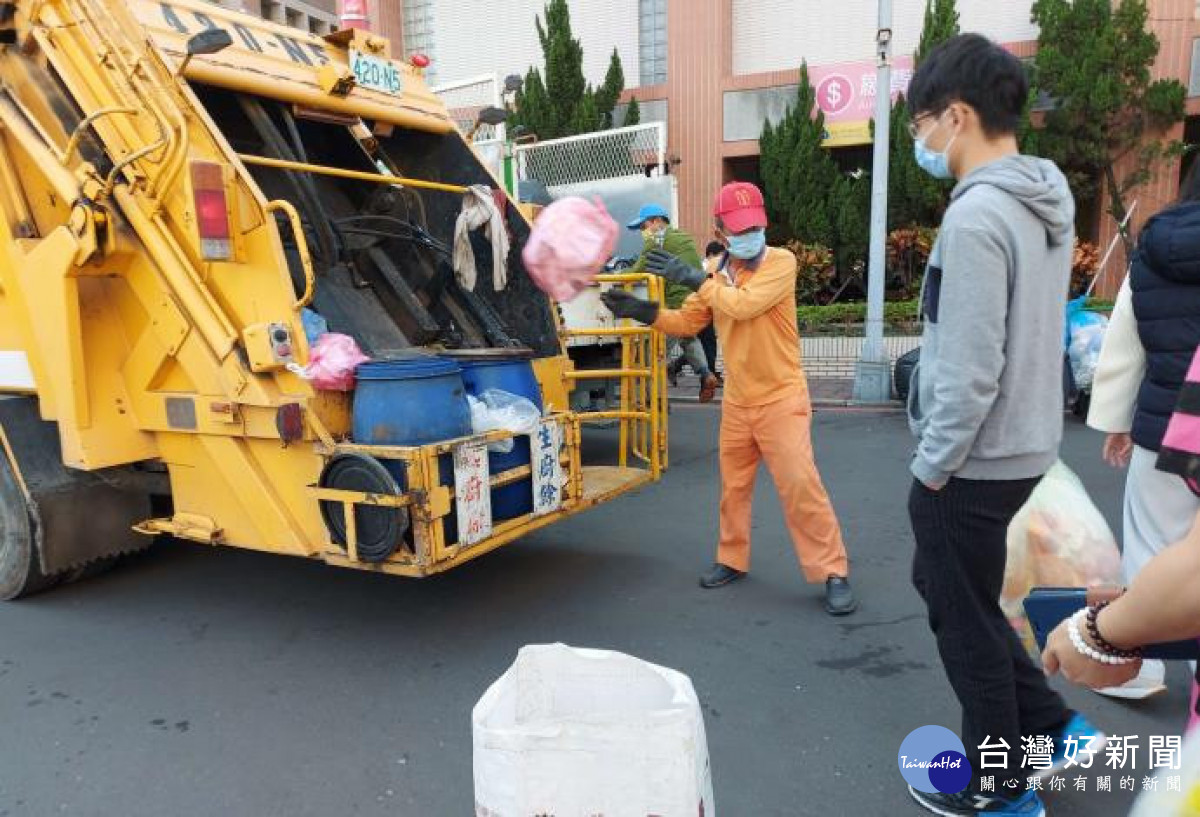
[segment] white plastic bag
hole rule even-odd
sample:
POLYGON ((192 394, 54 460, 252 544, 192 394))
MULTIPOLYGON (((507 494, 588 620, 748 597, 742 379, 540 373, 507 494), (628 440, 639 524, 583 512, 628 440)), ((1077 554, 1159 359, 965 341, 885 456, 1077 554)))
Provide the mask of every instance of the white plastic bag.
POLYGON ((1097 316, 1101 320, 1077 328, 1072 331, 1069 353, 1072 370, 1077 388, 1085 390, 1091 389, 1108 322, 1101 316, 1097 316))
MULTIPOLYGON (((482 433, 495 430, 503 430, 518 434, 530 435, 535 433, 542 416, 541 412, 533 402, 525 397, 496 389, 490 389, 483 392, 477 397, 468 394, 468 401, 471 412, 473 433, 482 433)), ((510 438, 489 444, 489 451, 496 453, 511 453, 515 441, 510 438)))
POLYGON ((703 718, 693 686, 687 675, 619 653, 554 644, 523 647, 514 663, 483 695, 472 712, 476 817, 526 817, 543 814, 559 817, 645 817, 650 814, 665 817, 714 817, 715 813, 703 718))
POLYGON ((1105 519, 1093 503, 1081 481, 1065 464, 1059 461, 1049 470, 1028 501, 1011 522, 1007 535, 1007 562, 1000 606, 1032 652, 1038 652, 1026 622, 1022 602, 1033 586, 1082 587, 1122 583, 1121 559, 1115 539, 1105 519))

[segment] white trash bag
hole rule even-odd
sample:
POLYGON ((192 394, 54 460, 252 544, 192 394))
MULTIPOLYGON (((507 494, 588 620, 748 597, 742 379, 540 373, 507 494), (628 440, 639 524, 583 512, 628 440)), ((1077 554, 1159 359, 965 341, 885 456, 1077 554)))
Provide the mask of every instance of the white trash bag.
POLYGON ((1083 484, 1071 469, 1060 460, 1051 467, 1025 505, 1014 517, 1007 531, 1007 560, 1000 606, 1032 654, 1038 654, 1036 644, 1026 622, 1023 601, 1033 587, 1087 587, 1122 583, 1121 559, 1115 538, 1104 517, 1091 500, 1083 484))
POLYGON ((483 695, 472 712, 475 817, 529 817, 534 814, 561 817, 648 817, 714 817, 715 811, 703 718, 693 686, 687 675, 619 653, 554 644, 522 647, 514 663, 483 695))
MULTIPOLYGON (((530 435, 536 433, 543 414, 532 401, 525 397, 497 389, 484 390, 478 397, 467 395, 471 413, 473 433, 483 433, 496 430, 503 430, 518 434, 530 435)), ((514 445, 513 438, 489 443, 488 450, 494 453, 510 453, 514 445)))

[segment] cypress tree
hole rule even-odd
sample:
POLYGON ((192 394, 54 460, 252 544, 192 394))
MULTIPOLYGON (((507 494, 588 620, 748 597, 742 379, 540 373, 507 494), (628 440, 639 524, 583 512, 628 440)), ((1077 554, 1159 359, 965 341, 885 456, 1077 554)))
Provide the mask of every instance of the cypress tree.
POLYGON ((640 106, 636 97, 632 97, 626 111, 623 126, 631 126, 640 124, 640 106))
MULTIPOLYGON (((890 133, 888 216, 889 229, 917 226, 932 226, 938 223, 945 208, 950 185, 946 182, 934 179, 919 168, 915 161, 913 140, 907 130, 911 115, 904 96, 900 95, 892 107, 890 133)), ((919 66, 933 48, 959 33, 959 17, 954 0, 927 0, 922 32, 914 58, 914 65, 919 66)))
POLYGON ((583 70, 583 51, 579 40, 573 37, 567 0, 547 0, 542 16, 534 18, 543 56, 543 68, 532 67, 526 75, 525 86, 518 93, 512 123, 523 126, 543 140, 558 138, 612 127, 613 110, 624 88, 624 73, 619 56, 614 48, 604 83, 595 90, 586 81, 583 70))
POLYGON ((572 134, 590 133, 601 128, 601 117, 596 100, 596 94, 589 84, 572 114, 572 118, 569 124, 569 129, 572 134))
POLYGON ((792 239, 833 247, 834 238, 833 219, 829 205, 839 174, 837 167, 822 145, 824 138, 824 117, 816 103, 816 96, 805 61, 802 65, 796 100, 777 125, 765 124, 760 139, 760 169, 767 208, 772 223, 773 241, 792 239))
POLYGON ((831 191, 830 206, 835 240, 833 248, 836 268, 843 277, 857 270, 864 269, 868 250, 871 189, 870 173, 863 172, 856 175, 839 175, 831 191))
POLYGON ((1108 196, 1107 212, 1118 222, 1125 216, 1127 194, 1151 178, 1159 161, 1180 151, 1180 144, 1161 138, 1162 132, 1183 119, 1186 90, 1176 79, 1152 80, 1151 71, 1159 50, 1159 39, 1147 28, 1149 13, 1145 0, 1123 0, 1118 4, 1103 0, 1035 0, 1031 17, 1039 28, 1038 50, 1034 63, 1034 85, 1054 103, 1046 113, 1044 126, 1035 136, 1040 153, 1057 162, 1067 176, 1078 202, 1095 198, 1103 180, 1108 196), (1120 176, 1117 169, 1127 158, 1134 160, 1120 176))
POLYGON ((604 82, 595 93, 595 103, 602 120, 602 128, 607 129, 614 127, 613 112, 623 90, 625 83, 622 64, 617 51, 614 47, 604 82))
POLYGON ((927 0, 922 32, 914 58, 914 65, 918 67, 934 47, 958 34, 960 30, 959 19, 955 0, 927 0))

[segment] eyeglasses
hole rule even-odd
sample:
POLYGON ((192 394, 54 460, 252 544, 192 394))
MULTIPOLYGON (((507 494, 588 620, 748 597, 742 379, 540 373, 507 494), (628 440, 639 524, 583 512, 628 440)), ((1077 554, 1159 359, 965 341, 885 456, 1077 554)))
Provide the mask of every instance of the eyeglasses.
POLYGON ((922 123, 928 119, 939 120, 944 113, 946 109, 936 113, 930 112, 919 114, 911 119, 906 125, 907 131, 910 136, 914 141, 920 139, 920 132, 922 123))

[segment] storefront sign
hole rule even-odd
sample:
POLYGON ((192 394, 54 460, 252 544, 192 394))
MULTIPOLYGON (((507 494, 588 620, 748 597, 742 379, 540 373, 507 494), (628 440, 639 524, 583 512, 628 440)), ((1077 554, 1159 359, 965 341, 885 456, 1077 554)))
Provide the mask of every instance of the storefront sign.
MULTIPOLYGON (((810 79, 816 91, 817 103, 824 115, 827 135, 825 147, 834 147, 871 143, 870 121, 874 116, 878 93, 876 65, 872 60, 825 67, 810 67, 810 79)), ((900 93, 906 92, 913 73, 911 56, 902 56, 894 59, 892 64, 889 97, 893 103, 900 93)))

